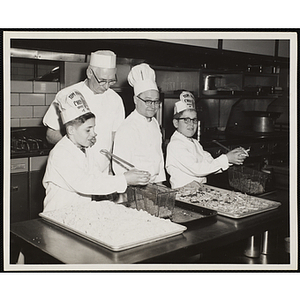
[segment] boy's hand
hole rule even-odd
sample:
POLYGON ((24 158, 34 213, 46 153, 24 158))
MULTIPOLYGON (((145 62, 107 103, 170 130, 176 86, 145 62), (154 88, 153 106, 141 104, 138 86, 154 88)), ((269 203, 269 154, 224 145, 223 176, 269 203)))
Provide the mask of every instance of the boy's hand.
POLYGON ((245 158, 249 156, 247 152, 243 148, 239 147, 231 151, 226 154, 228 159, 229 163, 240 165, 242 165, 245 159, 245 158))
POLYGON ((144 185, 148 184, 151 176, 150 172, 138 170, 137 169, 133 169, 124 173, 128 185, 144 185))

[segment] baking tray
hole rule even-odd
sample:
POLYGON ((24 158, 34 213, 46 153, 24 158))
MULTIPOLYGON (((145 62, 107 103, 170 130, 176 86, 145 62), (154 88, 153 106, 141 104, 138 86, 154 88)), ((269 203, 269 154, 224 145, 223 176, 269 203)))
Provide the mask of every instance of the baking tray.
POLYGON ((137 239, 133 234, 132 241, 126 243, 114 245, 105 242, 81 232, 73 228, 62 223, 52 219, 40 212, 39 216, 44 220, 52 224, 72 233, 106 248, 112 251, 121 251, 149 243, 155 242, 164 239, 181 234, 188 228, 184 226, 179 224, 174 223, 174 229, 169 231, 162 234, 157 234, 157 235, 147 239, 143 238, 137 239))
POLYGON ((217 211, 198 206, 189 203, 178 201, 176 199, 173 214, 171 220, 176 223, 181 225, 188 226, 196 224, 203 223, 209 220, 214 220, 217 215, 217 211))
MULTIPOLYGON (((247 211, 234 213, 235 212, 228 212, 221 209, 223 208, 218 206, 219 200, 218 202, 217 198, 215 204, 218 205, 214 207, 208 206, 206 206, 200 203, 195 202, 191 202, 187 200, 177 199, 176 201, 193 204, 193 205, 205 208, 212 209, 217 211, 217 214, 228 217, 236 219, 238 219, 254 215, 271 210, 278 208, 281 204, 280 202, 273 201, 264 199, 250 195, 249 195, 253 200, 259 202, 260 204, 264 204, 267 206, 264 208, 248 208, 248 210, 247 211)), ((227 193, 231 193, 232 191, 224 189, 206 185, 202 185, 212 190, 219 191, 219 192, 227 194, 227 193)), ((197 198, 194 199, 197 200, 197 198)), ((242 193, 237 193, 240 194, 242 193)))

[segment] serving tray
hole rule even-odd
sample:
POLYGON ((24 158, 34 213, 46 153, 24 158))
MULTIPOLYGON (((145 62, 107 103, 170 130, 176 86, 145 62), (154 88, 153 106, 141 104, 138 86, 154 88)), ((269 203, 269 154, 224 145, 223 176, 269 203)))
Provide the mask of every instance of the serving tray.
POLYGON ((188 203, 179 201, 175 201, 175 206, 171 220, 176 223, 181 225, 188 226, 195 224, 203 223, 207 221, 214 220, 217 215, 217 211, 198 206, 188 203))
POLYGON ((278 208, 282 204, 279 202, 273 201, 260 198, 240 193, 240 192, 231 191, 220 188, 210 186, 203 184, 199 184, 198 188, 189 194, 186 191, 183 196, 183 194, 177 194, 176 200, 181 202, 190 203, 196 206, 202 207, 214 210, 220 215, 236 219, 243 218, 278 208))
MULTIPOLYGON (((81 230, 77 229, 72 226, 67 225, 44 213, 40 213, 39 216, 48 222, 65 230, 75 234, 83 238, 93 242, 110 250, 115 251, 120 251, 125 250, 142 245, 149 243, 154 242, 174 236, 183 233, 187 228, 185 226, 161 219, 156 217, 151 216, 144 222, 149 222, 155 226, 156 226, 156 230, 152 233, 148 233, 146 237, 141 235, 135 234, 134 229, 130 232, 125 232, 126 226, 119 225, 119 232, 111 231, 109 233, 112 237, 115 233, 115 235, 122 236, 122 241, 118 241, 118 239, 113 239, 112 238, 113 242, 105 240, 105 235, 96 237, 92 235, 86 233, 81 230), (169 222, 165 227, 163 222, 169 222), (123 236, 128 237, 124 239, 123 236)), ((131 227, 138 229, 144 227, 140 219, 139 219, 136 225, 131 227)), ((146 229, 150 227, 148 226, 146 229)), ((139 213, 138 211, 135 212, 139 213)))

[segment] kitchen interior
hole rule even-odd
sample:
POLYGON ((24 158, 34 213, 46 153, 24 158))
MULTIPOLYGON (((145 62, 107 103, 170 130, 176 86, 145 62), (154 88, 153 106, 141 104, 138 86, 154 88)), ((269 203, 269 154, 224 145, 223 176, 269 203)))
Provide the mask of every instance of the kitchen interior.
MULTIPOLYGON (((240 231, 235 235, 230 233, 222 235, 218 232, 218 240, 202 243, 185 245, 180 241, 172 240, 168 245, 168 239, 150 244, 141 246, 118 253, 113 253, 108 250, 92 249, 90 254, 103 259, 103 263, 187 263, 212 264, 290 264, 290 256, 288 247, 290 232, 289 203, 297 199, 290 199, 289 180, 290 149, 289 130, 290 118, 289 113, 290 91, 290 40, 259 40, 209 39, 187 40, 122 39, 12 39, 11 44, 11 147, 10 224, 38 219, 43 209, 43 201, 45 193, 42 182, 48 155, 52 147, 46 140, 45 135, 46 128, 42 124, 43 115, 59 90, 84 79, 91 52, 101 49, 113 50, 117 56, 117 84, 112 87, 123 98, 126 116, 134 109, 133 92, 127 81, 127 75, 132 66, 145 61, 156 71, 156 79, 161 95, 163 103, 156 117, 162 129, 164 151, 175 129, 172 124, 173 108, 182 90, 192 91, 196 99, 199 127, 195 136, 204 148, 215 158, 239 146, 249 150, 249 156, 244 163, 245 167, 260 173, 267 181, 264 191, 256 197, 280 202, 280 207, 275 210, 237 220, 218 215, 217 220, 240 231), (146 254, 138 260, 139 249, 146 254), (176 244, 175 251, 169 250, 176 244)), ((229 190, 234 189, 230 184, 232 173, 228 171, 219 174, 209 175, 207 185, 229 190)), ((210 222, 191 226, 184 235, 188 241, 193 239, 193 231, 201 233, 212 226, 210 222)), ((61 263, 60 259, 52 256, 42 248, 43 256, 34 263, 61 263)))

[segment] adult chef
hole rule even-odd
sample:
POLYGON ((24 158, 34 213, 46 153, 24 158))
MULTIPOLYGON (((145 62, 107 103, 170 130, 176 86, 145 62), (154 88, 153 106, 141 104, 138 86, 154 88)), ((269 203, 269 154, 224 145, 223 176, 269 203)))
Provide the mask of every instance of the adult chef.
POLYGON ((84 96, 90 109, 96 115, 96 125, 95 130, 98 135, 97 142, 91 150, 95 152, 96 162, 100 170, 107 173, 109 170, 109 160, 98 152, 102 149, 112 150, 114 135, 116 131, 125 117, 124 106, 121 97, 114 91, 110 87, 117 82, 116 71, 116 55, 112 51, 106 50, 101 50, 91 53, 90 63, 86 71, 87 78, 83 81, 65 88, 58 92, 54 100, 50 106, 43 119, 44 125, 48 127, 47 132, 47 139, 50 143, 55 144, 63 137, 63 127, 57 103, 62 100, 73 90, 77 90, 84 96))
MULTIPOLYGON (((135 104, 135 109, 124 121, 116 132, 113 152, 134 165, 137 169, 147 171, 151 174, 150 182, 158 183, 165 181, 165 177, 164 162, 162 148, 162 136, 159 125, 155 117, 161 103, 159 91, 155 79, 155 72, 148 64, 142 63, 132 68, 128 75, 128 81, 134 90, 134 95, 133 99, 135 104)), ((118 165, 113 163, 113 171, 117 174, 124 173, 124 169, 118 165)))

